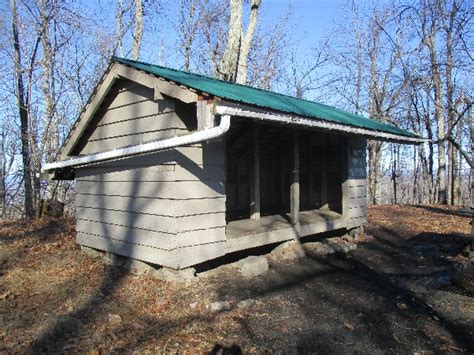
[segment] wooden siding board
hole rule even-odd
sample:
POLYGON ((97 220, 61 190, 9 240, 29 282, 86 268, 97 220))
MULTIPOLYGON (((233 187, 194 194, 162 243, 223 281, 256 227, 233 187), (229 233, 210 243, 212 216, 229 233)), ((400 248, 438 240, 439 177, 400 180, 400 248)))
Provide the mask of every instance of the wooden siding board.
POLYGON ((125 106, 121 106, 114 109, 101 112, 101 115, 95 127, 104 127, 118 125, 121 123, 129 122, 138 119, 148 117, 161 117, 170 121, 178 127, 186 128, 175 112, 170 109, 174 106, 174 102, 169 102, 166 106, 162 99, 160 102, 152 101, 144 101, 130 104, 125 106))
POLYGON ((150 167, 132 169, 124 168, 102 167, 83 169, 76 170, 76 181, 120 181, 124 182, 129 181, 149 181, 153 182, 170 181, 175 181, 175 165, 158 165, 150 167))
POLYGON ((136 228, 170 234, 175 234, 177 231, 177 222, 175 217, 154 215, 141 213, 141 211, 136 212, 134 211, 122 211, 110 209, 100 209, 88 207, 77 207, 76 212, 77 218, 93 221, 101 223, 114 224, 125 226, 131 228, 136 228))
MULTIPOLYGON (((204 214, 225 212, 225 197, 221 196, 216 198, 200 199, 176 200, 175 203, 175 214, 177 217, 182 216, 188 216, 204 214)), ((205 216, 202 217, 205 218, 205 216)))
MULTIPOLYGON (((221 211, 223 212, 211 213, 204 215, 198 215, 184 216, 177 218, 178 232, 182 233, 182 232, 205 229, 220 227, 225 227, 226 223, 225 218, 225 211, 221 211)), ((200 202, 205 203, 205 200, 200 202)))
POLYGON ((217 242, 221 242, 226 240, 225 233, 225 226, 221 227, 215 227, 207 229, 189 231, 187 232, 180 232, 177 236, 177 243, 181 249, 183 247, 195 246, 217 242))
POLYGON ((225 197, 202 199, 178 200, 170 199, 130 197, 128 196, 118 196, 96 195, 78 193, 76 196, 76 206, 98 208, 112 209, 122 211, 139 211, 143 213, 165 216, 174 216, 178 217, 183 216, 204 215, 208 214, 225 212, 225 197))
POLYGON ((199 181, 197 180, 206 181, 210 180, 221 181, 225 181, 225 166, 216 164, 201 165, 193 164, 185 164, 181 165, 176 165, 175 177, 176 181, 199 181))
POLYGON ((97 126, 89 138, 90 141, 105 139, 127 135, 138 134, 163 130, 176 129, 184 129, 184 127, 180 127, 177 123, 172 114, 157 114, 153 115, 135 118, 106 125, 97 126))
POLYGON ((88 181, 78 181, 77 185, 80 191, 92 194, 99 194, 119 196, 148 197, 154 197, 174 199, 187 199, 210 198, 223 196, 225 192, 224 185, 221 181, 211 181, 203 182, 199 181, 161 182, 157 183, 153 182, 123 182, 117 181, 100 183, 88 181))
POLYGON ((173 250, 178 247, 176 235, 174 234, 165 233, 128 227, 123 225, 109 224, 102 222, 89 221, 78 218, 76 228, 77 232, 81 232, 111 238, 129 243, 148 246, 164 250, 173 250))
POLYGON ((108 209, 127 212, 128 211, 138 211, 145 214, 174 217, 174 207, 177 201, 169 199, 162 199, 115 196, 99 195, 77 194, 76 197, 76 207, 87 207, 101 209, 108 209))
POLYGON ((177 250, 167 251, 147 246, 134 244, 106 237, 78 232, 76 236, 76 240, 78 244, 124 256, 140 260, 154 264, 160 265, 176 269, 178 268, 178 254, 177 250))
POLYGON ((212 243, 206 244, 180 248, 179 253, 179 268, 185 268, 210 260, 215 259, 226 254, 226 242, 216 242, 212 243))
POLYGON ((140 144, 154 141, 164 139, 172 138, 176 136, 177 129, 168 129, 157 131, 138 134, 126 135, 114 138, 93 141, 89 141, 83 149, 81 150, 80 155, 84 155, 98 153, 140 144))
POLYGON ((349 142, 348 176, 347 185, 348 205, 346 219, 347 217, 347 228, 353 228, 361 225, 366 222, 367 206, 366 168, 366 139, 359 137, 350 137, 349 142))

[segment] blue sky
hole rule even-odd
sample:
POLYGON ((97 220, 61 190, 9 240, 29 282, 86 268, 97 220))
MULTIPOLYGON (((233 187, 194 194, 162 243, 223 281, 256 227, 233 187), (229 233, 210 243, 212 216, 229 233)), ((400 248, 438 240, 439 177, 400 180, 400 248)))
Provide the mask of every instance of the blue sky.
POLYGON ((262 16, 262 21, 267 22, 277 18, 286 12, 289 6, 292 7, 294 15, 293 17, 295 36, 300 42, 301 49, 311 49, 333 28, 335 20, 341 16, 343 8, 348 5, 348 0, 263 0, 264 6, 262 16))

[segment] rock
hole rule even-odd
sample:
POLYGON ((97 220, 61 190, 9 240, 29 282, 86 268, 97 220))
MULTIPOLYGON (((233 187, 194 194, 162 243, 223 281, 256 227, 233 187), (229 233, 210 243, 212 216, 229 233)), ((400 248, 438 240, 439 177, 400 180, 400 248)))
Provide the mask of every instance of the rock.
POLYGON ((197 307, 198 303, 199 302, 194 302, 189 305, 191 309, 195 309, 197 307))
POLYGON ((300 242, 293 240, 279 245, 271 252, 271 256, 277 260, 293 260, 305 257, 306 254, 300 242))
POLYGON ((246 277, 252 277, 260 275, 266 272, 269 268, 267 259, 263 256, 250 256, 241 260, 236 263, 242 275, 246 277))
POLYGON ((351 250, 349 246, 344 242, 340 240, 332 240, 332 239, 328 241, 327 244, 337 252, 341 252, 346 253, 350 251, 351 250))
POLYGON ((211 312, 216 312, 229 311, 231 308, 230 303, 227 301, 218 301, 220 302, 215 302, 211 303, 206 306, 206 309, 211 312))
POLYGON ((309 253, 313 254, 314 255, 323 256, 328 254, 331 252, 335 252, 328 246, 327 245, 320 242, 306 242, 304 245, 304 249, 309 253))
POLYGON ((103 260, 106 265, 115 266, 123 266, 127 260, 128 259, 124 257, 119 255, 108 252, 106 252, 105 251, 103 260))
POLYGON ((96 258, 101 257, 104 255, 104 252, 98 250, 85 246, 81 246, 81 250, 88 256, 92 258, 96 258))
POLYGON ((175 270, 165 267, 161 268, 153 271, 153 276, 164 281, 179 284, 183 284, 188 285, 196 279, 195 275, 196 271, 194 268, 190 268, 179 270, 175 270))
POLYGON ((122 322, 122 317, 120 315, 116 314, 108 314, 108 322, 113 325, 114 325, 118 324, 122 322))
POLYGON ((341 239, 348 242, 349 243, 353 243, 354 241, 354 237, 350 236, 352 235, 346 234, 342 236, 341 239))
POLYGON ((125 269, 132 274, 138 276, 143 275, 156 269, 151 265, 142 261, 134 259, 128 259, 125 265, 125 269))
POLYGON ((242 309, 247 307, 251 305, 255 302, 253 299, 246 299, 237 303, 237 308, 242 309))

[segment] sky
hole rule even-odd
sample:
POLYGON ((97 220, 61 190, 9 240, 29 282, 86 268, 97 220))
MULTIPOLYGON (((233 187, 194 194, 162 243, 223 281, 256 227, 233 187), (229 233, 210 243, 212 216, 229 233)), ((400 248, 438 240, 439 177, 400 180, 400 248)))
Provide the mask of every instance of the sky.
MULTIPOLYGON (((344 7, 349 4, 349 0, 262 0, 262 6, 259 19, 260 25, 265 28, 271 28, 272 24, 285 16, 290 7, 293 12, 289 23, 292 33, 291 37, 296 43, 299 50, 297 56, 305 56, 334 28, 334 24, 342 14, 344 7)), ((143 53, 143 59, 158 62, 163 65, 180 68, 178 64, 181 58, 174 58, 174 54, 166 50, 168 48, 175 48, 176 37, 173 30, 167 22, 177 18, 178 16, 178 1, 168 2, 162 0, 167 17, 161 24, 157 24, 158 33, 165 52, 164 58, 158 58, 158 53, 143 53)), ((147 46, 146 44, 141 48, 149 48, 155 46, 147 46)), ((156 43, 156 37, 152 39, 156 43)))
POLYGON ((289 5, 293 11, 293 28, 295 32, 295 36, 299 41, 301 49, 311 49, 330 32, 334 25, 334 23, 341 14, 344 7, 348 4, 348 0, 263 0, 266 4, 264 10, 265 12, 262 17, 262 22, 269 22, 287 12, 289 5))

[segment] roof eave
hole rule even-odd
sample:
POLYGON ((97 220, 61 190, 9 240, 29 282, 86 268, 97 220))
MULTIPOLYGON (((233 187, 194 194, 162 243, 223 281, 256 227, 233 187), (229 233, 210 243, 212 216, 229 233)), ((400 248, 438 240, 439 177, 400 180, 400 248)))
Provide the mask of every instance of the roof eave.
POLYGON ((260 120, 269 121, 281 124, 285 124, 336 132, 340 133, 361 135, 370 139, 397 143, 402 144, 406 144, 419 145, 429 140, 419 137, 412 137, 362 128, 328 121, 326 120, 310 119, 304 116, 294 115, 265 110, 248 105, 226 101, 220 101, 215 108, 215 113, 222 115, 236 116, 260 120))

